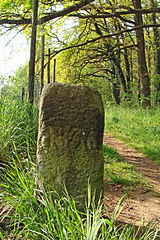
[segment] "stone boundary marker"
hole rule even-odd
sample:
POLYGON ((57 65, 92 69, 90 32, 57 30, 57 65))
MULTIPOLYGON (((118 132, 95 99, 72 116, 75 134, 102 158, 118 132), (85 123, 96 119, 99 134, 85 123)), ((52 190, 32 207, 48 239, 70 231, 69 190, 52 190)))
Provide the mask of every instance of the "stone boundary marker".
POLYGON ((74 85, 63 83, 47 84, 43 89, 40 101, 39 126, 37 156, 37 160, 40 172, 45 181, 52 186, 58 193, 62 193, 65 185, 70 195, 79 203, 78 207, 81 209, 88 194, 88 178, 92 188, 92 190, 96 190, 96 199, 98 199, 103 189, 104 160, 103 155, 103 141, 104 119, 104 111, 101 97, 95 89, 85 85, 74 85))

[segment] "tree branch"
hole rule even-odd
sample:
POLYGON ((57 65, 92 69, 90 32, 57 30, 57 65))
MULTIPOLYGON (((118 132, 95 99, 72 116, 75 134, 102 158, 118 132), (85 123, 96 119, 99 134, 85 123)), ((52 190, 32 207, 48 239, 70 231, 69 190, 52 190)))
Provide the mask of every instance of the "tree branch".
MULTIPOLYGON (((157 25, 151 24, 149 25, 143 25, 137 26, 133 28, 119 31, 115 33, 111 34, 104 35, 93 39, 87 41, 81 44, 72 45, 62 49, 55 51, 53 51, 55 52, 50 55, 52 55, 51 58, 55 57, 58 54, 63 51, 68 50, 74 48, 81 47, 91 43, 93 43, 100 40, 100 39, 109 38, 111 37, 120 35, 124 33, 129 32, 127 33, 137 30, 139 28, 145 28, 156 27, 160 27, 160 24, 155 24, 157 25)), ((134 45, 135 47, 135 44, 134 45)))
POLYGON ((38 22, 38 24, 42 24, 49 21, 50 20, 54 19, 54 18, 66 16, 68 14, 72 12, 77 11, 81 8, 94 1, 95 0, 80 0, 82 1, 69 7, 60 11, 58 11, 50 13, 47 15, 41 18, 38 22))
POLYGON ((12 25, 18 25, 31 24, 32 23, 32 19, 30 18, 31 19, 26 18, 22 19, 11 19, 3 18, 5 19, 0 19, 0 25, 5 25, 3 24, 12 25))
MULTIPOLYGON (((138 13, 145 14, 152 13, 156 13, 160 12, 160 8, 140 9, 130 9, 127 11, 118 11, 113 14, 108 12, 107 13, 99 14, 91 14, 83 15, 79 13, 75 14, 71 14, 72 12, 77 11, 85 6, 90 3, 94 1, 95 0, 81 0, 79 3, 75 4, 64 9, 59 11, 56 11, 49 13, 43 17, 39 19, 38 24, 39 25, 40 25, 56 18, 65 16, 69 14, 70 17, 76 17, 85 19, 88 18, 108 18, 117 17, 122 18, 121 15, 126 15, 138 13)), ((10 19, 6 18, 0 19, 0 25, 8 24, 9 25, 17 25, 30 24, 32 23, 32 19, 30 18, 26 18, 22 17, 19 19, 10 19)), ((130 23, 134 23, 131 20, 123 19, 123 21, 129 21, 130 23)))
POLYGON ((75 14, 71 14, 68 16, 74 17, 83 18, 81 19, 92 18, 107 18, 118 17, 122 15, 127 15, 139 13, 144 14, 152 13, 156 13, 160 12, 160 8, 151 8, 149 9, 131 9, 127 11, 118 11, 114 13, 105 12, 102 14, 92 14, 84 15, 80 13, 75 14))
POLYGON ((5 47, 9 45, 9 44, 18 34, 24 30, 26 30, 24 29, 28 26, 25 25, 24 27, 17 32, 16 33, 5 45, 5 47))
MULTIPOLYGON (((60 17, 66 16, 66 15, 75 11, 77 11, 81 8, 94 1, 95 0, 81 0, 79 3, 75 4, 64 9, 59 11, 56 11, 49 13, 43 17, 39 19, 38 24, 39 25, 40 25, 53 19, 60 17)), ((30 18, 25 18, 21 17, 20 19, 7 19, 9 18, 0 19, 0 25, 8 24, 11 25, 17 25, 30 24, 32 23, 32 19, 30 18)))

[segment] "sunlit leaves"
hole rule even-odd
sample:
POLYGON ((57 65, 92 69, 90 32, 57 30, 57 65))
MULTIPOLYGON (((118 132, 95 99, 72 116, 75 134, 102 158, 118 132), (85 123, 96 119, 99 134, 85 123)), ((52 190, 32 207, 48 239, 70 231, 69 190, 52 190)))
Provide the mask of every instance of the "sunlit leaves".
POLYGON ((24 0, 26 1, 20 0, 1 0, 0 4, 0 8, 1 12, 7 12, 5 11, 9 12, 10 10, 16 14, 17 13, 26 13, 24 12, 28 11, 32 9, 32 0, 24 0))

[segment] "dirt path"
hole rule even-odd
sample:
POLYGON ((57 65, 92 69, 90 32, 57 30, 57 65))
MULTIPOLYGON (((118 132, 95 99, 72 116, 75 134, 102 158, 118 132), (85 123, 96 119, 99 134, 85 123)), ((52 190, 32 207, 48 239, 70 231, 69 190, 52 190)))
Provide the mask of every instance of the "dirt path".
MULTIPOLYGON (((160 167, 153 161, 146 157, 142 154, 134 150, 127 147, 120 141, 106 134, 104 136, 104 143, 113 148, 120 154, 120 156, 128 162, 135 165, 137 171, 141 172, 151 185, 151 189, 148 191, 139 188, 129 190, 128 192, 129 196, 126 200, 121 214, 118 220, 128 223, 134 223, 135 225, 139 225, 144 217, 146 223, 153 219, 160 219, 160 167)), ((121 197, 124 195, 125 191, 122 185, 110 184, 105 183, 105 187, 104 194, 105 199, 105 203, 108 208, 111 213, 121 197)))

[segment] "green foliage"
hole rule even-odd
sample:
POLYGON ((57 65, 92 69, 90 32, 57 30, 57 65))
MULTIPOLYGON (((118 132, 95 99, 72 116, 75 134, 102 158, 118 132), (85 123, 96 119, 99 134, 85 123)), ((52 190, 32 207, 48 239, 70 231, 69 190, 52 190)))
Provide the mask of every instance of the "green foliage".
POLYGON ((1 0, 0 3, 0 10, 2 14, 8 14, 9 19, 10 18, 15 18, 13 17, 17 15, 14 15, 14 13, 17 14, 25 14, 25 16, 28 16, 29 11, 31 13, 32 8, 33 0, 24 0, 26 1, 22 0, 1 0))
MULTIPOLYGON (((3 82, 2 80, 2 86, 0 92, 1 97, 4 98, 10 98, 21 101, 22 97, 22 90, 24 87, 24 100, 28 99, 27 98, 28 86, 29 73, 29 69, 28 68, 29 64, 27 61, 26 64, 19 67, 13 76, 9 76, 7 80, 6 78, 3 82)), ((39 93, 40 89, 39 76, 36 76, 35 78, 34 87, 35 103, 39 102, 39 93)), ((2 79, 3 81, 3 78, 2 79)))
POLYGON ((105 178, 110 181, 110 180, 114 182, 116 184, 121 184, 125 186, 140 187, 147 189, 149 186, 146 180, 144 180, 142 174, 138 173, 135 169, 134 165, 128 163, 123 159, 122 159, 116 151, 106 145, 104 145, 104 149, 105 167, 105 178))
POLYGON ((106 114, 105 131, 112 134, 114 136, 119 138, 125 142, 130 146, 143 153, 147 156, 156 161, 160 164, 160 132, 159 113, 159 109, 149 109, 145 110, 141 108, 127 108, 114 106, 106 108, 106 114))
POLYGON ((27 92, 28 86, 28 61, 24 66, 20 66, 13 76, 9 76, 5 83, 2 85, 1 92, 1 97, 12 97, 12 99, 17 99, 21 100, 22 96, 22 88, 26 89, 25 90, 25 97, 27 92))
POLYGON ((81 72, 81 76, 79 72, 81 70, 80 69, 75 62, 78 58, 82 58, 84 57, 83 53, 82 55, 77 57, 75 53, 75 56, 72 51, 66 51, 61 54, 57 56, 57 67, 56 72, 58 72, 57 76, 56 77, 56 81, 61 82, 67 82, 73 84, 85 84, 95 88, 101 94, 104 105, 108 102, 112 102, 111 87, 109 82, 104 78, 99 78, 93 75, 95 70, 93 66, 89 66, 87 65, 81 72))
MULTIPOLYGON (((133 8, 133 1, 128 0, 95 1, 82 11, 77 12, 83 16, 86 15, 86 19, 78 18, 68 18, 68 15, 53 21, 49 21, 38 27, 37 40, 39 41, 42 34, 45 34, 46 40, 46 48, 50 47, 53 55, 64 48, 69 49, 67 54, 63 52, 63 56, 57 57, 59 62, 57 65, 57 80, 78 83, 83 83, 91 85, 98 89, 102 95, 105 102, 109 100, 112 102, 112 94, 119 105, 119 99, 125 101, 129 98, 131 104, 137 105, 137 93, 139 89, 137 78, 137 59, 136 38, 134 34, 128 32, 129 26, 134 26, 134 14, 130 14, 124 15, 124 19, 119 17, 93 18, 87 18, 87 15, 102 15, 106 14, 106 8, 108 14, 113 14, 119 11, 125 12, 133 8), (103 35, 107 36, 97 41, 88 42, 103 35), (123 29, 127 31, 115 36, 115 33, 123 29), (116 83, 117 94, 112 89, 116 83), (73 50, 69 47, 74 46, 73 50), (124 25, 124 20, 127 23, 124 25)), ((0 11, 3 19, 22 19, 31 18, 32 14, 32 10, 33 0, 1 0, 0 5, 0 11)), ((39 10, 38 19, 65 8, 80 2, 80 1, 59 0, 55 1, 46 1, 39 1, 39 10)), ((149 60, 155 59, 155 48, 156 50, 154 31, 147 29, 145 35, 146 52, 148 56, 148 63, 150 76, 154 76, 156 63, 149 60)), ((156 81, 150 81, 153 95, 153 104, 155 104, 155 97, 159 98, 159 94, 153 93, 156 88, 156 81)), ((144 24, 149 25, 153 24, 151 15, 147 15, 143 14, 143 18, 144 24)), ((149 1, 142 0, 142 9, 153 7, 149 1)), ((23 31, 30 36, 30 24, 23 31)), ((5 29, 1 28, 2 33, 5 29)), ((157 0, 155 3, 158 6, 157 0)), ((142 95, 141 100, 144 100, 142 95)), ((5 91, 7 91, 5 86, 5 91)))
POLYGON ((1 85, 0 92, 1 90, 1 89, 4 84, 6 80, 6 77, 0 73, 0 87, 1 85))
POLYGON ((30 107, 28 103, 21 104, 23 103, 17 100, 8 99, 2 100, 1 98, 0 103, 0 136, 1 134, 0 141, 0 148, 4 158, 5 159, 9 157, 11 159, 13 155, 17 153, 17 152, 21 155, 22 159, 28 158, 29 156, 34 155, 35 157, 36 145, 36 141, 38 129, 38 111, 36 107, 33 108, 32 117, 31 119, 30 114, 30 107))

